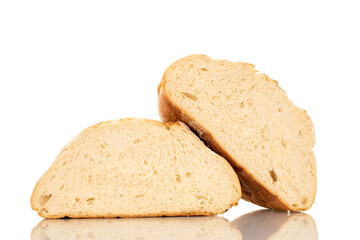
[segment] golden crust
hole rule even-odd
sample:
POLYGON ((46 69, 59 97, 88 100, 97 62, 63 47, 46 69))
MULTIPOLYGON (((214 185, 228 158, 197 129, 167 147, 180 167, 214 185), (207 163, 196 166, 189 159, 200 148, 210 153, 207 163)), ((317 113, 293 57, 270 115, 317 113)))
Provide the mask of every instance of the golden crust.
POLYGON ((168 213, 156 214, 136 215, 110 215, 112 214, 104 215, 79 215, 73 214, 53 215, 49 215, 43 214, 40 212, 38 212, 38 215, 44 218, 51 219, 56 219, 68 217, 69 218, 78 218, 76 219, 83 218, 133 218, 154 217, 162 217, 183 216, 214 216, 220 214, 221 214, 227 211, 232 207, 237 205, 237 202, 230 206, 230 207, 222 212, 212 213, 196 212, 192 212, 168 213))
MULTIPOLYGON (((233 167, 239 178, 242 190, 242 199, 267 208, 282 210, 301 211, 309 209, 311 205, 307 208, 296 208, 287 204, 258 181, 257 181, 255 177, 235 161, 214 139, 209 131, 189 116, 179 107, 172 102, 167 93, 165 87, 167 71, 171 70, 177 62, 176 62, 167 68, 158 87, 158 108, 160 117, 164 122, 175 121, 180 121, 185 123, 205 142, 208 147, 229 161, 229 162, 233 167)), ((202 57, 212 59, 204 55, 201 55, 202 57)), ((190 55, 187 59, 197 55, 190 55)), ((266 75, 267 81, 271 79, 267 77, 266 75)), ((178 60, 182 61, 183 59, 178 60)))

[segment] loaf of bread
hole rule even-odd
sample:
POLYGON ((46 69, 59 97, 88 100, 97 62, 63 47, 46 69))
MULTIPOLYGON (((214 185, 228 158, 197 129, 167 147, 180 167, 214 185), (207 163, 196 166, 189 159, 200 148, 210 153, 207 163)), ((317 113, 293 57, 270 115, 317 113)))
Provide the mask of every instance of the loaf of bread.
POLYGON ((133 240, 196 240, 242 240, 241 232, 225 219, 220 217, 172 217, 170 218, 131 218, 109 219, 70 219, 66 220, 60 219, 46 219, 40 222, 33 230, 31 236, 31 240, 89 240, 93 239, 100 240, 110 240, 114 239, 133 240))
POLYGON ((214 60, 204 55, 191 55, 172 64, 165 72, 158 88, 158 106, 161 118, 164 122, 175 121, 181 121, 185 123, 201 138, 205 141, 210 148, 228 160, 236 170, 242 186, 243 198, 261 206, 275 209, 299 211, 309 209, 314 202, 317 184, 316 175, 316 167, 313 149, 315 143, 314 128, 311 120, 306 111, 298 108, 290 101, 285 93, 278 85, 276 81, 263 74, 258 73, 252 64, 222 60, 214 60))
POLYGON ((306 239, 313 240, 318 240, 318 234, 315 222, 312 217, 304 213, 293 213, 289 214, 286 212, 266 210, 259 210, 241 216, 231 222, 236 227, 240 230, 244 239, 269 240, 287 239, 296 240, 302 240, 306 239))
POLYGON ((136 119, 124 119, 115 121, 103 122, 87 128, 71 141, 60 153, 50 168, 41 178, 36 185, 31 198, 31 206, 44 218, 57 218, 134 217, 165 216, 194 215, 215 215, 223 212, 237 204, 241 194, 240 184, 235 172, 227 161, 206 147, 185 125, 178 123, 165 124, 154 120, 136 119))

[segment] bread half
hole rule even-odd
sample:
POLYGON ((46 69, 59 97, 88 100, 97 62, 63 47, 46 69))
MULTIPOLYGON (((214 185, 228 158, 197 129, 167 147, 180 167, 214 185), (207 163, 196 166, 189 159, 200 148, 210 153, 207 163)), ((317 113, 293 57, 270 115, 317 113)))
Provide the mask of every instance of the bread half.
POLYGON ((31 236, 31 240, 75 240, 84 239, 108 240, 114 239, 139 240, 143 239, 150 240, 160 240, 164 239, 169 240, 206 240, 210 239, 227 240, 242 240, 241 232, 225 219, 220 217, 170 217, 168 218, 132 218, 110 219, 46 219, 40 222, 33 230, 31 236))
POLYGON ((50 168, 42 177, 36 185, 31 198, 31 206, 44 218, 55 218, 136 217, 193 215, 213 215, 224 212, 238 203, 241 193, 239 181, 234 171, 227 161, 209 149, 186 127, 179 123, 165 124, 154 120, 136 119, 123 119, 96 124, 86 129, 70 142, 61 152, 50 168))
POLYGON ((314 202, 316 190, 316 167, 313 149, 315 143, 314 128, 311 120, 306 111, 298 108, 290 101, 285 93, 278 85, 276 81, 263 74, 258 73, 252 64, 222 60, 214 60, 204 55, 191 55, 172 64, 165 72, 158 89, 158 106, 161 119, 165 122, 180 120, 185 123, 204 140, 211 149, 226 158, 236 170, 242 185, 243 199, 268 208, 298 211, 309 209, 314 202))
POLYGON ((303 213, 293 213, 289 214, 285 212, 266 210, 259 210, 244 215, 230 222, 240 230, 244 239, 271 240, 285 239, 300 240, 306 239, 317 240, 318 236, 317 228, 314 220, 310 215, 303 213))

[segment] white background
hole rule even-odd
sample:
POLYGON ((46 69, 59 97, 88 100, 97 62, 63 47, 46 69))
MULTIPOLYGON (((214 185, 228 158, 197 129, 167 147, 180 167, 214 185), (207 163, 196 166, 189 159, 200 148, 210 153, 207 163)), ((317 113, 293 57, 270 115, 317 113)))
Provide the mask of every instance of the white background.
MULTIPOLYGON (((317 139, 315 150, 318 172, 318 188, 316 202, 307 212, 316 222, 320 239, 358 239, 359 212, 358 207, 359 195, 360 101, 360 35, 360 17, 358 1, 153 1, 12 1, 2 0, 0 4, 0 174, 1 239, 29 239, 31 230, 42 220, 30 207, 30 197, 35 183, 49 167, 65 143, 83 129, 94 123, 131 116, 144 118, 159 119, 157 111, 157 86, 166 67, 179 58, 196 53, 206 54, 215 59, 224 59, 254 63, 258 70, 277 80, 293 102, 300 107, 306 109, 314 121, 317 139)), ((232 209, 224 216, 230 220, 250 211, 261 208, 241 200, 237 208, 232 209)))

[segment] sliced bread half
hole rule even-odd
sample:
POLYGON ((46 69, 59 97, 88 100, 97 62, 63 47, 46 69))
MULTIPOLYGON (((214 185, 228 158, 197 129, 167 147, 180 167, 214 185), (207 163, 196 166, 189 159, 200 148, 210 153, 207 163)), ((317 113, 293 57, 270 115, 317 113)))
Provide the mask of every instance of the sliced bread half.
POLYGON ((258 73, 252 64, 222 60, 213 60, 209 57, 204 55, 191 55, 176 62, 167 68, 158 89, 158 106, 161 118, 165 122, 180 120, 185 123, 205 141, 210 148, 227 159, 237 171, 243 190, 243 199, 268 208, 299 211, 309 209, 314 202, 316 190, 316 167, 313 149, 315 143, 314 128, 311 120, 306 111, 298 108, 290 101, 285 93, 278 85, 276 81, 263 74, 258 73))
POLYGON ((31 206, 44 218, 60 218, 64 217, 77 218, 116 217, 138 217, 192 215, 214 215, 223 212, 237 204, 241 194, 239 181, 234 171, 227 161, 209 149, 190 131, 183 125, 179 123, 164 124, 158 121, 141 119, 124 119, 120 120, 99 123, 84 130, 64 148, 50 168, 42 177, 36 185, 31 198, 31 206))

